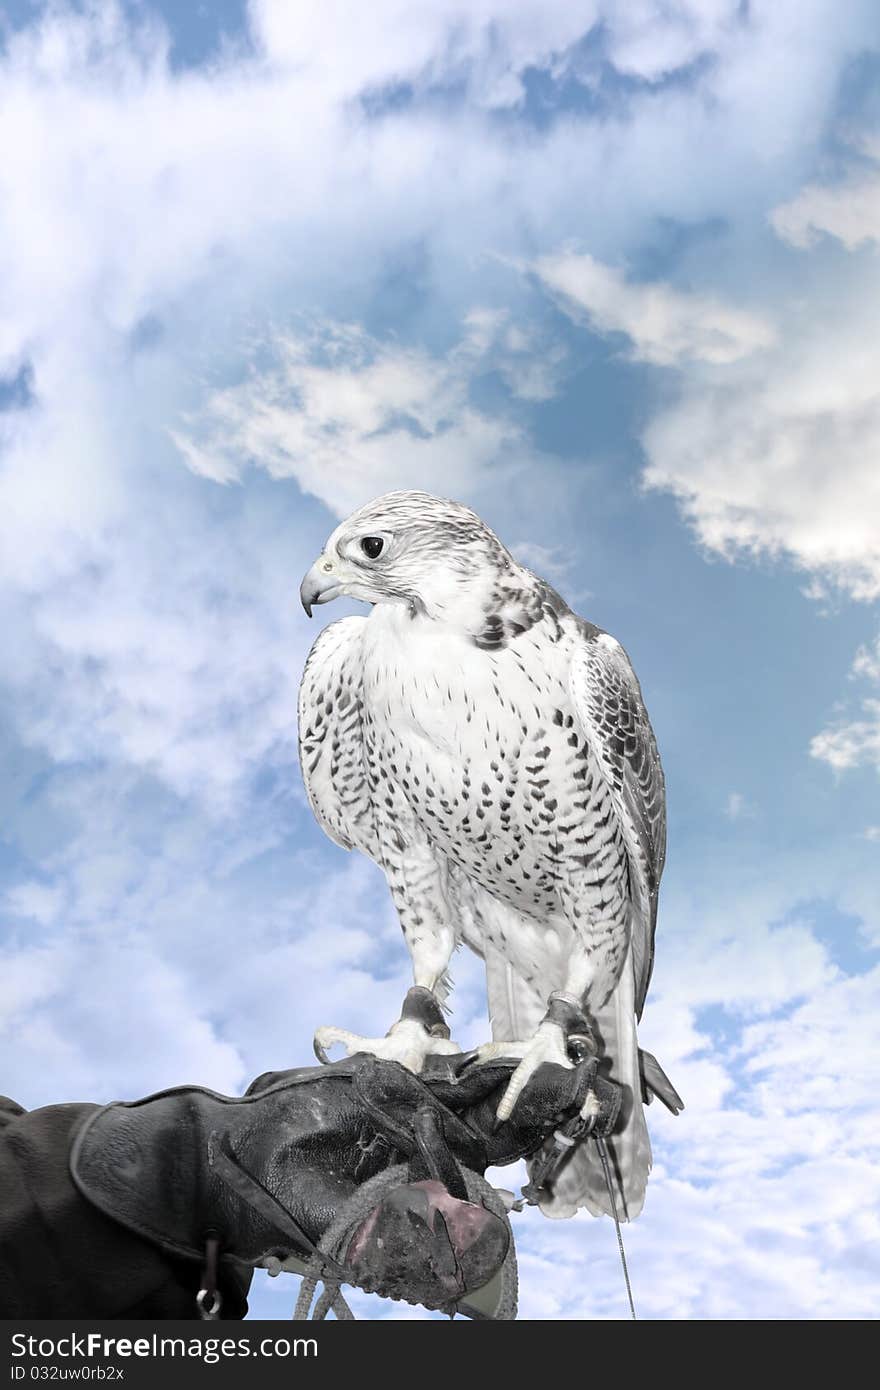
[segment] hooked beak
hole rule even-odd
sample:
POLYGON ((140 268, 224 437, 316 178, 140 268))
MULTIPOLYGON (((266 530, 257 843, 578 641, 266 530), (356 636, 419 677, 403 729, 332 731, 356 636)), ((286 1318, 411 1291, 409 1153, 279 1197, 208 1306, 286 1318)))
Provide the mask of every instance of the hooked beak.
POLYGON ((313 606, 329 602, 336 598, 343 591, 343 585, 330 561, 320 558, 304 576, 300 589, 300 598, 306 614, 311 618, 313 606))

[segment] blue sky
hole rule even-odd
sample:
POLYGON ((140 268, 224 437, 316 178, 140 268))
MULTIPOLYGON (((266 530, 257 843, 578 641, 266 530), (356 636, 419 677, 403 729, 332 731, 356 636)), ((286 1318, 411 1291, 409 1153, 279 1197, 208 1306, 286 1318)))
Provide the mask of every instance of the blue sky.
MULTIPOLYGON (((877 1307, 877 1120, 870 1042, 880 1000, 880 629, 880 358, 876 330, 880 274, 880 24, 874 3, 604 0, 507 6, 491 0, 371 4, 49 5, 3 6, 0 110, 8 138, 0 174, 0 620, 4 634, 0 864, 0 1086, 26 1104, 133 1096, 188 1079, 235 1092, 259 1071, 308 1061, 313 1027, 327 1021, 375 1034, 394 1019, 408 976, 403 944, 378 871, 327 842, 309 814, 295 761, 295 692, 314 627, 298 609, 297 584, 341 515, 392 486, 416 486, 469 501, 528 563, 628 647, 642 681, 666 766, 671 830, 654 981, 641 1031, 688 1101, 681 1118, 650 1112, 656 1159, 645 1213, 627 1234, 639 1310, 657 1318, 870 1318, 877 1307)), ((617 1317, 625 1310, 608 1222, 551 1223, 529 1212, 520 1219, 523 1317, 617 1317)), ((454 1027, 464 1044, 487 1030, 478 963, 458 957, 454 1027)), ((259 1279, 254 1312, 288 1317, 295 1281, 259 1279)), ((363 1299, 366 1315, 389 1316, 389 1305, 363 1299)))

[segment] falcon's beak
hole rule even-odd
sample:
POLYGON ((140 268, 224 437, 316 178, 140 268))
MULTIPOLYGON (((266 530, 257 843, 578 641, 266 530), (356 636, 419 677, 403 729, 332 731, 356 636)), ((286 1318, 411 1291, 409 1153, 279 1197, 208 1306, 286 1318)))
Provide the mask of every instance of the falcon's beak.
POLYGON ((336 567, 332 561, 320 557, 304 577, 300 587, 301 602, 307 615, 312 617, 312 606, 332 601, 342 592, 343 584, 336 572, 336 567))

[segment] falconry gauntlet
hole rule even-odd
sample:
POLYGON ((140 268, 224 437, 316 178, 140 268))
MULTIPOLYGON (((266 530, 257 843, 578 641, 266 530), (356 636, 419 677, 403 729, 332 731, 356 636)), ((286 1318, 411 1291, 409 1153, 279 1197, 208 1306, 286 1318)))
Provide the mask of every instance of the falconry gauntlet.
POLYGON ((510 1120, 498 1126, 494 1111, 515 1063, 504 1061, 474 1067, 468 1054, 433 1058, 420 1078, 396 1064, 362 1054, 331 1065, 261 1075, 242 1098, 232 1099, 198 1087, 178 1087, 136 1102, 114 1103, 88 1116, 71 1151, 71 1174, 80 1193, 104 1215, 178 1259, 207 1263, 208 1312, 216 1314, 218 1279, 210 1264, 312 1270, 314 1274, 435 1307, 481 1315, 467 1300, 493 1279, 509 1254, 510 1238, 503 1201, 481 1179, 487 1167, 535 1154, 559 1126, 578 1124, 589 1094, 592 1132, 609 1132, 618 1109, 618 1089, 598 1077, 592 1060, 571 1069, 547 1064, 536 1073, 510 1120), (332 1251, 324 1238, 334 1231, 332 1251))

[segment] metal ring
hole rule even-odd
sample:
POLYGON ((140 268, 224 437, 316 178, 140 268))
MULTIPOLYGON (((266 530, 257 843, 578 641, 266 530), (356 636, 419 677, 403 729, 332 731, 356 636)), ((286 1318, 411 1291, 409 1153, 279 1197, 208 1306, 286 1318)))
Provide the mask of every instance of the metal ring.
POLYGON ((204 1320, 218 1320, 222 1303, 222 1295, 218 1289, 211 1292, 202 1287, 196 1295, 196 1303, 200 1317, 204 1320))
POLYGON ((570 1033, 566 1039, 568 1055, 576 1062, 580 1063, 590 1056, 596 1054, 595 1042, 591 1035, 584 1033, 570 1033))

